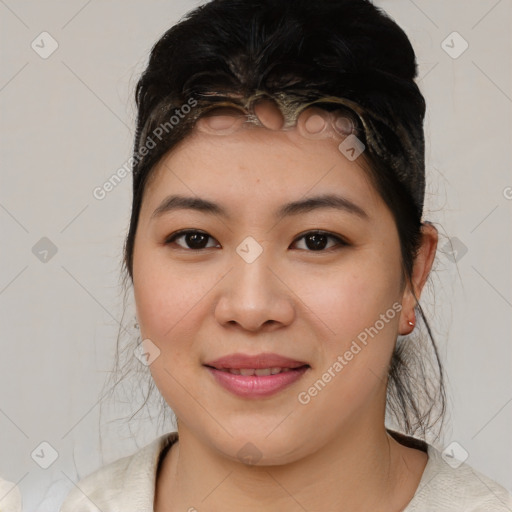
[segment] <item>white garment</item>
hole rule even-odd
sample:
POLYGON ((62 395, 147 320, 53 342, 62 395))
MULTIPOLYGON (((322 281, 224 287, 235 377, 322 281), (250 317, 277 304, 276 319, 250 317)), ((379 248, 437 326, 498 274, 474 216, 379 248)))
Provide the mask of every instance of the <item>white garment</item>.
POLYGON ((0 476, 0 512, 22 512, 22 499, 20 491, 18 486, 13 483, 3 479, 0 476))
MULTIPOLYGON (((153 512, 155 486, 159 459, 164 450, 177 440, 177 433, 173 432, 160 437, 130 456, 119 459, 101 468, 78 482, 77 486, 69 493, 59 512, 153 512)), ((444 461, 439 451, 431 445, 425 443, 428 455, 428 460, 415 495, 403 512, 512 512, 512 497, 505 488, 476 471, 465 463, 454 469, 444 461)), ((423 442, 415 440, 415 444, 423 442)))

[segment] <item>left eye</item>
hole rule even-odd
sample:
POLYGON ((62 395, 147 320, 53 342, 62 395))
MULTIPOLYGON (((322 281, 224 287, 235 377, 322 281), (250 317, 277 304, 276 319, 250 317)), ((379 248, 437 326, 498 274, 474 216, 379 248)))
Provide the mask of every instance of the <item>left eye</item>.
MULTIPOLYGON (((296 242, 300 240, 304 239, 307 247, 313 251, 321 251, 326 249, 327 241, 329 239, 334 240, 338 243, 333 245, 345 246, 349 245, 343 240, 339 237, 328 233, 328 232, 321 231, 311 231, 297 238, 296 242)), ((327 248, 332 249, 332 246, 327 248)))
MULTIPOLYGON (((337 243, 333 245, 345 246, 350 245, 339 237, 323 231, 318 230, 314 231, 310 231, 295 239, 294 244, 304 239, 306 247, 311 252, 320 252, 325 250, 328 243, 327 240, 330 239, 337 243)), ((182 238, 185 240, 186 247, 176 242, 179 247, 192 250, 197 251, 207 248, 215 247, 215 245, 204 245, 207 239, 216 240, 205 232, 194 230, 186 230, 174 234, 165 241, 165 244, 170 244, 182 238)), ((331 249, 331 246, 326 249, 331 249)))

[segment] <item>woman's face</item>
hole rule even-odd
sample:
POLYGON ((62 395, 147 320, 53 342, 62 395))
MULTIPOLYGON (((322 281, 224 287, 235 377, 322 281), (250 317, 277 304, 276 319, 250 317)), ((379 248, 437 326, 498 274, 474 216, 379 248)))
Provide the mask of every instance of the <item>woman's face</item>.
MULTIPOLYGON (((133 278, 138 321, 143 339, 150 339, 151 373, 161 393, 178 418, 180 426, 213 451, 234 460, 260 459, 261 463, 284 464, 311 454, 362 428, 364 432, 383 424, 387 371, 398 330, 403 291, 400 287, 400 245, 392 215, 365 175, 359 159, 347 160, 333 140, 308 140, 295 131, 271 131, 259 127, 221 136, 196 131, 160 161, 145 191, 135 240, 133 278), (255 356, 265 353, 289 358, 296 363, 260 360, 261 366, 279 367, 308 366, 274 375, 238 375, 205 365, 232 354, 255 356), (195 207, 178 206, 160 209, 171 195, 197 200, 195 207), (200 208, 199 200, 216 204, 215 208, 200 208), (330 207, 316 199, 332 195, 330 207), (187 230, 201 233, 182 234, 169 241, 175 232, 187 230)), ((224 365, 235 369, 244 366, 234 360, 224 365)))

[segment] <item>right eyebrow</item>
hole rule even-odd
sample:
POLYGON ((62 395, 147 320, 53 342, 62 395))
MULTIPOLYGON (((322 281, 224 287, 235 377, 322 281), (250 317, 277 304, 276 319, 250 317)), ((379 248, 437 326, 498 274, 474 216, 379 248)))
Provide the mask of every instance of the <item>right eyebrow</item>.
POLYGON ((151 218, 158 217, 167 212, 182 209, 188 209, 216 215, 220 215, 226 218, 230 217, 224 208, 217 204, 208 200, 200 198, 175 195, 170 195, 164 199, 151 215, 151 218))

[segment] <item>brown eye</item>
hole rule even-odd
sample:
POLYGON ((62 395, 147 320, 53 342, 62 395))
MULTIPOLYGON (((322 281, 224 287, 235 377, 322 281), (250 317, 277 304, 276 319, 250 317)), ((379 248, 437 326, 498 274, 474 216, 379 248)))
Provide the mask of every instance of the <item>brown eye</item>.
MULTIPOLYGON (((323 231, 311 231, 307 233, 296 239, 295 243, 300 240, 304 239, 306 248, 311 252, 320 252, 325 250, 329 239, 333 240, 337 242, 334 246, 338 245, 341 246, 345 246, 350 245, 339 237, 323 231)), ((334 247, 331 246, 326 249, 331 249, 334 247)))
POLYGON ((211 236, 206 233, 200 231, 194 230, 188 230, 186 231, 181 231, 173 235, 165 241, 165 244, 170 244, 175 242, 176 240, 183 239, 186 245, 182 245, 181 243, 177 243, 178 246, 185 249, 198 250, 208 248, 213 246, 207 246, 208 239, 214 240, 211 236))

